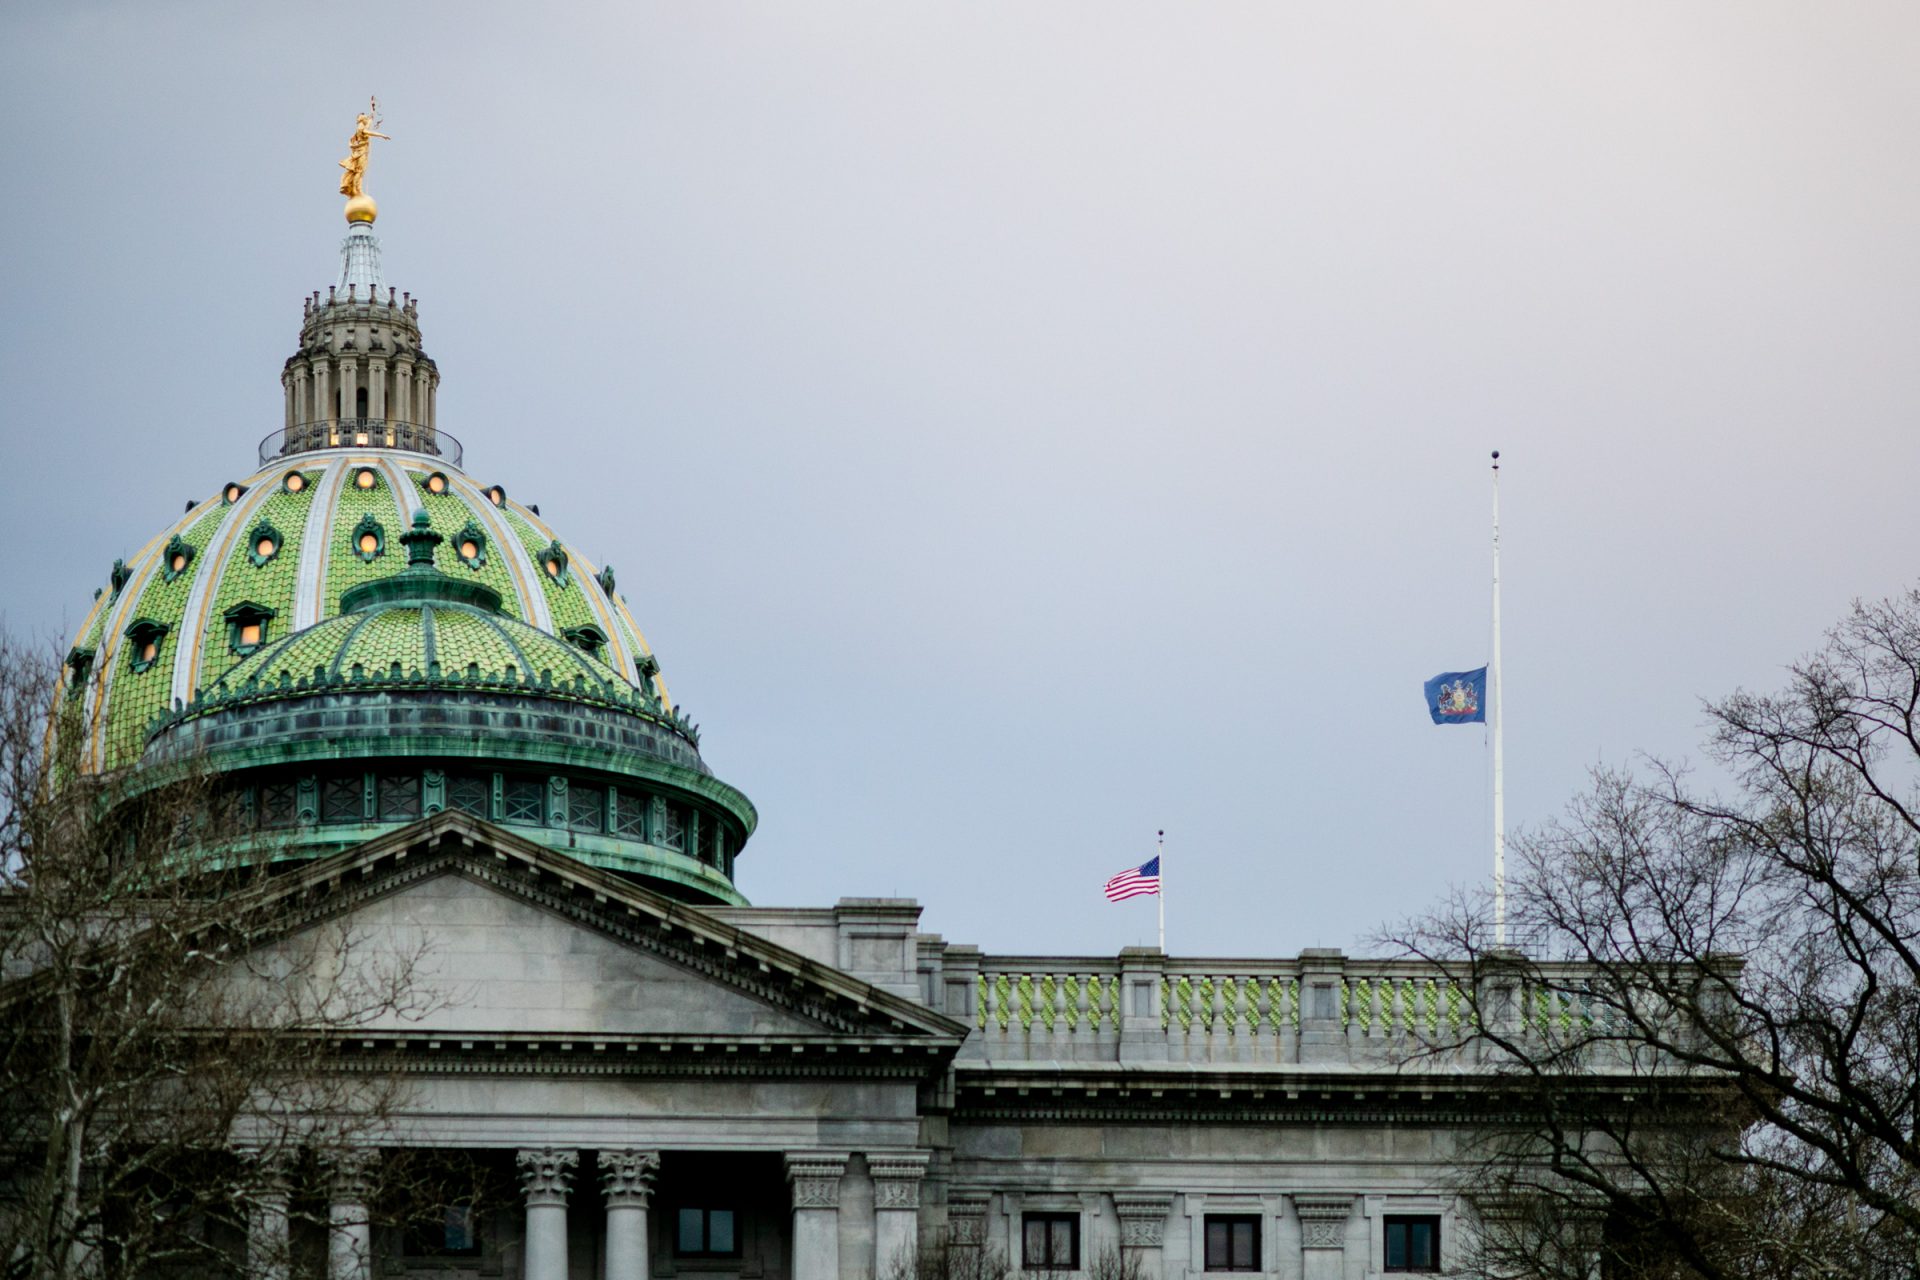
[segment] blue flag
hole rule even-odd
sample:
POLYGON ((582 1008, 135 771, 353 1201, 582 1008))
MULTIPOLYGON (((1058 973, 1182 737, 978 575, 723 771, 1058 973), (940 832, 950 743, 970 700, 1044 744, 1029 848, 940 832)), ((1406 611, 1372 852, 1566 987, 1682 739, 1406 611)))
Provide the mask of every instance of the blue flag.
POLYGON ((1425 696, 1428 710, 1435 724, 1482 723, 1486 721, 1487 668, 1483 667, 1471 671, 1442 673, 1425 682, 1425 696))

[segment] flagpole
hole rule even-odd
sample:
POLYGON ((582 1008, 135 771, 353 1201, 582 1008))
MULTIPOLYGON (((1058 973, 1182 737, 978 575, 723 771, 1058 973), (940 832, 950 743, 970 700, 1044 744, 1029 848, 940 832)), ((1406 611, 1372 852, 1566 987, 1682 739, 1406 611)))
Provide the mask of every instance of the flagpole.
POLYGON ((1156 895, 1158 918, 1159 949, 1163 957, 1166 953, 1165 942, 1165 920, 1164 913, 1165 891, 1165 867, 1162 859, 1164 847, 1164 830, 1157 831, 1156 858, 1159 862, 1159 891, 1156 895))
POLYGON ((1504 701, 1502 694, 1500 590, 1499 475, 1499 450, 1492 451, 1493 494, 1492 559, 1492 635, 1490 689, 1492 702, 1494 909, 1496 946, 1504 948, 1507 944, 1504 860, 1505 846, 1503 778, 1503 723, 1504 701))

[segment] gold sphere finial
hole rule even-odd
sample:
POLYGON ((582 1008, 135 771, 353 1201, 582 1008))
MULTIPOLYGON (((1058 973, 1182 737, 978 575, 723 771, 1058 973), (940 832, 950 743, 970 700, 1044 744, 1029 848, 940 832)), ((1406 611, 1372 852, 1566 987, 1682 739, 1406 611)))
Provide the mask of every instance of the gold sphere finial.
POLYGON ((377 217, 377 205, 374 199, 363 192, 352 196, 345 204, 345 216, 348 223, 373 223, 377 217))

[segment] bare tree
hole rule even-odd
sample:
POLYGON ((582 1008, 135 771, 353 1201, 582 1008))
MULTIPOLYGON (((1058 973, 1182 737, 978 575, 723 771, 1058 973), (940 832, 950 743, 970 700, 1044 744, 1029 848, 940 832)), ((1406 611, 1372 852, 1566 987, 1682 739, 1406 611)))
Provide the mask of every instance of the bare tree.
MULTIPOLYGON (((328 1069, 338 1036, 370 1019, 419 1011, 411 956, 374 953, 347 929, 322 924, 292 931, 258 843, 213 774, 195 761, 173 765, 164 780, 134 772, 103 776, 80 769, 80 744, 88 730, 85 689, 63 690, 58 665, 0 636, 0 1269, 8 1278, 233 1273, 249 1217, 300 1212, 286 1194, 287 1175, 318 1160, 338 1163, 377 1139, 396 1096, 393 1080, 328 1069)), ((287 1258, 264 1255, 256 1238, 251 1267, 283 1273, 287 1258)))
POLYGON ((1682 770, 1654 763, 1634 772, 1601 771, 1561 818, 1515 840, 1510 856, 1509 913, 1519 950, 1492 946, 1485 901, 1467 897, 1393 935, 1407 951, 1449 970, 1476 1005, 1461 1037, 1430 1040, 1420 1052, 1479 1063, 1499 1089, 1465 1172, 1484 1229, 1478 1267, 1494 1275, 1700 1277, 1912 1277, 1920 1274, 1920 712, 1920 592, 1856 607, 1774 695, 1738 694, 1708 706, 1710 757, 1725 774, 1717 795, 1682 770))

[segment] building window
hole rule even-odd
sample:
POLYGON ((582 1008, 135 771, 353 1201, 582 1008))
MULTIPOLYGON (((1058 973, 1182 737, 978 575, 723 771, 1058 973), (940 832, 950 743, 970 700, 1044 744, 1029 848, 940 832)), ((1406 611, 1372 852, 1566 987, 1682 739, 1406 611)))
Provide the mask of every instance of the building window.
POLYGON ((447 788, 448 806, 481 818, 490 818, 490 779, 480 775, 466 774, 456 774, 449 778, 447 788))
POLYGON ((470 1203, 456 1203, 442 1208, 434 1218, 410 1225, 406 1233, 405 1249, 406 1255, 418 1257, 480 1257, 481 1251, 478 1217, 470 1203))
POLYGON ((545 785, 542 779, 526 777, 510 777, 505 780, 503 818, 506 822, 527 825, 545 825, 545 785))
POLYGON ((276 557, 283 543, 283 538, 279 531, 270 524, 262 520, 249 535, 249 560, 257 567, 264 566, 276 557))
POLYGON ((351 544, 356 555, 364 562, 372 562, 384 553, 384 528, 371 514, 362 516, 351 535, 351 544))
POLYGON ((172 582, 186 572, 194 557, 195 548, 175 534, 170 540, 163 552, 162 559, 162 577, 164 582, 172 582))
POLYGON ((91 674, 95 653, 93 648, 73 647, 67 656, 66 663, 69 675, 68 692, 70 696, 77 696, 83 692, 91 674))
POLYGON ((676 806, 668 805, 663 807, 661 825, 654 842, 664 847, 685 852, 685 840, 684 812, 676 806))
POLYGON ((637 840, 645 840, 645 816, 647 801, 645 797, 631 792, 615 791, 614 818, 615 834, 637 840))
POLYGON ((261 821, 263 826, 270 828, 290 827, 296 823, 298 811, 298 783, 292 781, 267 783, 261 789, 261 821))
POLYGON ((322 790, 322 821, 328 823, 357 823, 363 820, 364 777, 360 773, 326 778, 322 790))
POLYGON ((1204 1219, 1204 1266, 1207 1271, 1257 1272, 1261 1269, 1260 1254, 1260 1217, 1256 1215, 1206 1215, 1204 1219))
POLYGON ((588 624, 566 629, 563 633, 564 638, 589 656, 595 658, 600 658, 608 640, 606 634, 596 626, 588 624))
POLYGON ((576 832, 599 833, 604 829, 606 796, 604 788, 574 782, 570 784, 568 791, 569 827, 576 832))
POLYGON ((1031 1269, 1077 1270, 1079 1266, 1079 1215, 1056 1213, 1027 1213, 1022 1215, 1022 1265, 1031 1269))
POLYGON ((458 534, 455 541, 455 548, 458 559, 469 568, 478 571, 486 565, 487 541, 485 533, 473 522, 469 521, 458 534))
POLYGON ((304 490, 307 484, 307 480, 303 472, 295 470, 287 472, 282 480, 282 487, 285 492, 296 494, 304 490))
POLYGON ((1389 1272, 1436 1273, 1440 1272, 1440 1217, 1436 1215, 1386 1215, 1384 1219, 1384 1244, 1385 1270, 1389 1272))
POLYGON ((492 505, 496 507, 503 507, 506 500, 506 492, 503 486, 496 484, 485 490, 485 495, 492 505))
POLYGON ((541 554, 540 560, 542 569, 549 578, 563 586, 570 583, 569 563, 567 552, 557 541, 552 541, 541 554))
POLYGON ((380 818, 384 821, 406 821, 416 819, 421 815, 421 784, 418 775, 382 775, 378 781, 378 803, 380 818))
POLYGON ((379 480, 377 472, 371 467, 362 467, 355 472, 354 483, 356 487, 362 490, 373 490, 378 486, 379 480))
POLYGON ((223 488, 222 497, 224 505, 230 505, 236 502, 246 491, 246 487, 236 482, 230 482, 223 488))
POLYGON ((437 471, 430 474, 424 482, 425 489, 431 494, 438 496, 447 493, 449 482, 445 473, 437 471))
POLYGON ((129 643, 131 670, 136 673, 145 672, 158 661, 165 637, 169 628, 164 624, 143 617, 131 624, 124 632, 129 643))
POLYGON ((675 1253, 683 1257, 731 1257, 740 1254, 734 1211, 730 1209, 683 1207, 676 1212, 675 1253))
POLYGON ((226 610, 223 616, 228 624, 229 646, 235 655, 245 656, 257 650, 266 642, 270 620, 275 616, 275 611, 250 601, 243 601, 226 610))

